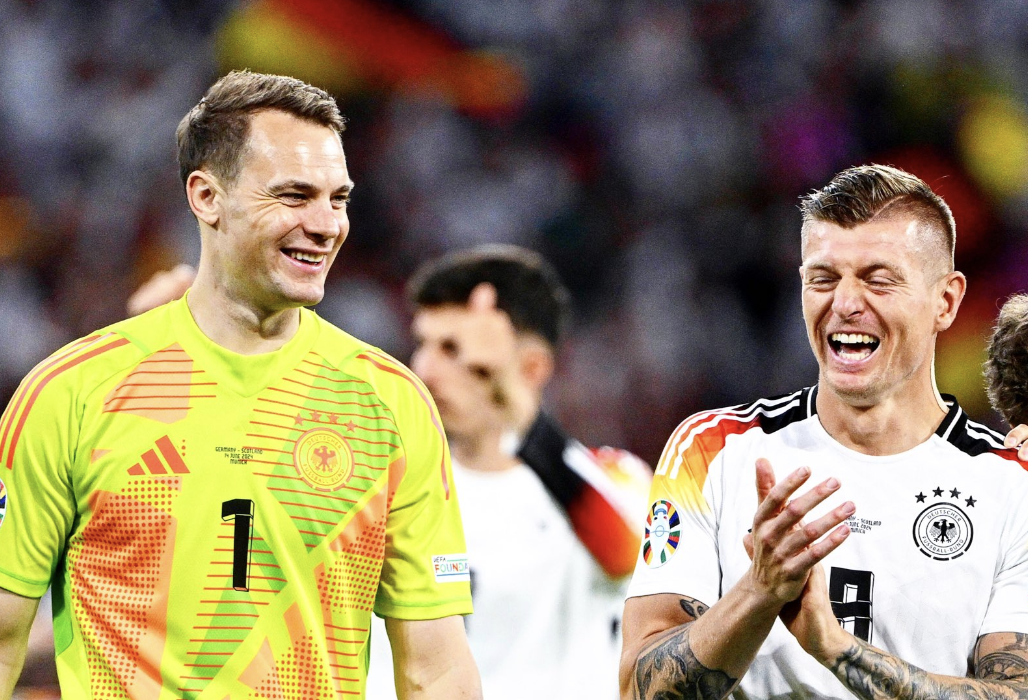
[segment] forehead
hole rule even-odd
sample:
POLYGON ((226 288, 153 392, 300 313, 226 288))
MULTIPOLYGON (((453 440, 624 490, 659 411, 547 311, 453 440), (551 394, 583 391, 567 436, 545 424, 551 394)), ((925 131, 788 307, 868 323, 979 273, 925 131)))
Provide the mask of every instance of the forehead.
POLYGON ((414 334, 424 339, 449 335, 454 332, 458 324, 462 323, 472 312, 464 306, 447 304, 442 306, 426 307, 419 307, 414 313, 412 327, 414 334))
POLYGON ((248 141, 242 161, 242 174, 264 178, 293 177, 303 174, 309 177, 313 176, 334 183, 338 181, 342 184, 348 183, 349 179, 342 144, 338 134, 328 127, 278 110, 264 110, 251 117, 248 141))
POLYGON ((829 222, 818 221, 808 222, 804 228, 802 251, 802 262, 803 266, 816 265, 826 265, 841 266, 866 264, 871 261, 884 262, 894 266, 922 265, 932 253, 929 240, 914 217, 898 217, 890 219, 869 222, 848 228, 829 222))

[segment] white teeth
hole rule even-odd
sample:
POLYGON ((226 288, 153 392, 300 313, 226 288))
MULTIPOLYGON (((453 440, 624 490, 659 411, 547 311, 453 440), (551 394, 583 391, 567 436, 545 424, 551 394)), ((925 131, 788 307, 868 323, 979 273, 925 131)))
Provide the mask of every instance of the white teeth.
POLYGON ((830 336, 832 341, 844 344, 856 344, 860 343, 865 344, 875 344, 879 341, 871 335, 854 333, 834 333, 830 336))
POLYGON ((319 263, 327 256, 324 254, 313 254, 296 251, 291 251, 287 254, 293 258, 300 261, 310 263, 319 263))

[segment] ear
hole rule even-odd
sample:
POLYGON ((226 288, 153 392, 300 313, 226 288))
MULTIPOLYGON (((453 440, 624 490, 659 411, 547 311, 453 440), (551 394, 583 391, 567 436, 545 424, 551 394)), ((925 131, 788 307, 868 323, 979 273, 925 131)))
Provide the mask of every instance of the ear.
POLYGON ((965 276, 960 271, 954 271, 947 274, 940 282, 941 292, 938 298, 939 304, 936 320, 936 332, 941 332, 947 330, 955 320, 960 304, 965 294, 967 282, 965 276))
POLYGON ((186 190, 187 200, 192 211, 198 220, 213 228, 217 226, 221 216, 221 202, 223 190, 215 177, 209 173, 201 170, 195 170, 187 177, 186 190))
POLYGON ((537 338, 525 338, 519 344, 519 371, 526 384, 535 392, 541 392, 552 376, 555 369, 555 361, 553 351, 545 341, 537 338))

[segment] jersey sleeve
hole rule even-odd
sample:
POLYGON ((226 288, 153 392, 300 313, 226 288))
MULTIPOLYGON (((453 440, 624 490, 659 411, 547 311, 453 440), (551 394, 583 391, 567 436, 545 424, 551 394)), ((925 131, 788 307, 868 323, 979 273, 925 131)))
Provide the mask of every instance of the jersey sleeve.
MULTIPOLYGON (((996 632, 1013 632, 1028 633, 1028 537, 1028 513, 1023 505, 1026 494, 1024 488, 1010 490, 1019 495, 1006 504, 1007 511, 1011 516, 1007 531, 1002 534, 1003 554, 999 569, 994 577, 990 599, 980 634, 996 632)), ((1020 482, 1027 480, 1021 477, 1020 482)), ((1027 475, 1017 474, 1022 477, 1027 475)))
MULTIPOLYGON (((394 376, 395 401, 391 401, 405 455, 404 472, 390 503, 386 526, 385 556, 374 609, 379 616, 411 620, 432 619, 471 612, 470 571, 456 493, 454 489, 449 452, 439 415, 427 389, 409 370, 388 357, 394 376)), ((387 362, 383 355, 378 361, 387 362)))
POLYGON ((649 504, 642 523, 642 543, 627 597, 666 593, 686 595, 711 606, 720 596, 720 570, 716 540, 717 526, 714 511, 711 506, 711 485, 708 479, 709 472, 723 456, 724 438, 717 429, 704 431, 703 413, 683 422, 671 436, 658 463, 650 491, 649 504))
POLYGON ((60 367, 59 353, 32 371, 22 382, 0 420, 0 587, 23 596, 37 598, 44 594, 56 569, 75 517, 76 506, 71 479, 71 468, 78 423, 74 395, 69 384, 60 380, 52 381, 60 367))

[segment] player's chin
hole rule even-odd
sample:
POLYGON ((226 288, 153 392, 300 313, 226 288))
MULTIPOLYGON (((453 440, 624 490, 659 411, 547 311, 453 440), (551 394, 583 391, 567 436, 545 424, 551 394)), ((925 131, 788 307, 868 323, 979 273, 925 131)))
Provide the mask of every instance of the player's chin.
POLYGON ((849 405, 856 406, 867 406, 874 405, 877 401, 880 393, 875 383, 869 377, 856 375, 848 373, 826 373, 825 384, 838 396, 849 405))
POLYGON ((319 303, 324 299, 324 284, 309 284, 291 285, 289 289, 285 290, 283 295, 288 301, 290 306, 299 307, 313 306, 319 303))

